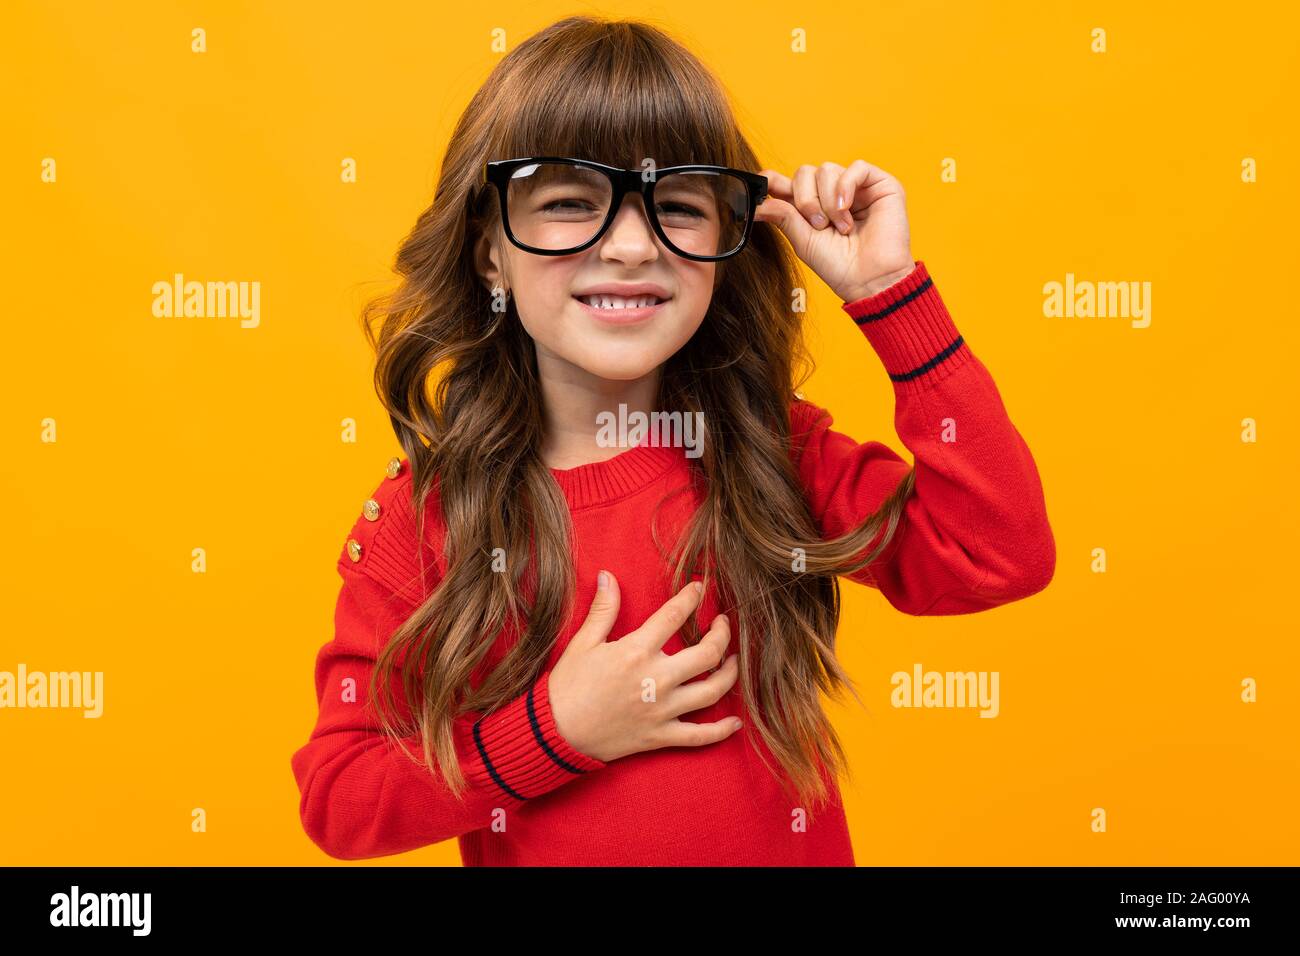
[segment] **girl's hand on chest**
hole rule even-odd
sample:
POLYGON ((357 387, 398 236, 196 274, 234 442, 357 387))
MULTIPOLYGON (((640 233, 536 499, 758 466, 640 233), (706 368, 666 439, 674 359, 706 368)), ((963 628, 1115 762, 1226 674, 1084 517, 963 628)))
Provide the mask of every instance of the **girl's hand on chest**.
POLYGON ((702 747, 728 738, 740 727, 733 717, 702 723, 681 720, 679 716, 709 707, 731 690, 739 675, 738 655, 725 656, 732 636, 727 615, 716 615, 699 643, 670 655, 662 649, 696 611, 702 598, 694 583, 687 585, 646 619, 638 629, 609 639, 621 603, 617 580, 608 571, 607 585, 598 590, 586 620, 569 642, 547 678, 551 710, 557 732, 578 751, 607 762, 630 754, 667 747, 702 747), (709 676, 700 680, 693 679, 707 672, 709 676))

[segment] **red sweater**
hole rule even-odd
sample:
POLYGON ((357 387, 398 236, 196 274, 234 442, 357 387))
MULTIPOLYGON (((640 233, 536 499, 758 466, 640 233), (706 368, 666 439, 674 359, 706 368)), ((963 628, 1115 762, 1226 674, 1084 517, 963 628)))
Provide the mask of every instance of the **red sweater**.
MULTIPOLYGON (((682 449, 637 444, 607 460, 551 472, 571 506, 578 582, 574 614, 531 690, 493 713, 465 715, 456 722, 456 742, 469 788, 460 803, 440 780, 380 737, 365 701, 374 656, 397 626, 437 584, 443 525, 433 494, 426 518, 425 575, 418 570, 410 464, 397 458, 372 497, 379 507, 358 519, 336 565, 343 582, 337 601, 334 636, 319 652, 314 673, 320 715, 307 743, 292 756, 304 831, 327 855, 352 860, 399 853, 457 837, 464 865, 854 865, 854 857, 838 788, 806 827, 754 750, 749 725, 720 743, 641 752, 606 763, 579 752, 557 733, 548 702, 547 675, 590 608, 600 567, 614 572, 621 587, 621 607, 610 640, 637 628, 673 594, 649 533, 652 510, 669 491, 688 484, 690 461, 682 449), (355 703, 343 693, 348 679, 355 680, 355 703)), ((915 458, 915 493, 887 553, 851 579, 877 589, 896 609, 911 615, 959 614, 986 609, 1034 594, 1046 586, 1054 573, 1055 549, 1035 462, 1008 416, 991 375, 960 336, 921 260, 910 275, 877 294, 844 305, 894 381, 896 432, 915 458), (943 441, 945 427, 956 429, 955 441, 943 441)), ((909 466, 884 443, 860 442, 829 428, 831 417, 806 400, 791 403, 793 454, 812 514, 825 537, 843 533, 873 513, 909 466)), ((744 713, 738 682, 717 704, 681 717, 702 722, 744 713)), ((658 519, 685 523, 700 500, 677 494, 658 519)), ((502 635, 474 677, 475 686, 513 640, 502 635)), ((697 616, 703 631, 719 609, 713 593, 705 593, 697 616)), ((670 654, 685 647, 678 634, 663 647, 670 654)), ((406 742, 416 756, 422 753, 417 735, 406 742)))

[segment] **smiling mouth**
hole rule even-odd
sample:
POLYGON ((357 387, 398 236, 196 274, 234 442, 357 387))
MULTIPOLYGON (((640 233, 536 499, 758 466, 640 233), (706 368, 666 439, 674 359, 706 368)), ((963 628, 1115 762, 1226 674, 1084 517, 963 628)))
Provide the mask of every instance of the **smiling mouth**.
POLYGON ((574 298, 593 309, 617 311, 627 311, 648 308, 662 304, 670 300, 660 298, 654 295, 624 296, 618 296, 600 293, 585 295, 575 295, 574 298))

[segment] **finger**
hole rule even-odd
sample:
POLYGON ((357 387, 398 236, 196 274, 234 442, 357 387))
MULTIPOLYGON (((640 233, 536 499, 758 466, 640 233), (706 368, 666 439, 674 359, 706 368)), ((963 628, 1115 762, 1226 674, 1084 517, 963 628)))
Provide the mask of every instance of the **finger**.
POLYGON ((774 170, 764 169, 759 172, 768 179, 768 195, 789 201, 793 199, 792 185, 791 180, 784 175, 774 170))
POLYGON ((818 175, 818 185, 819 195, 828 218, 841 234, 846 234, 853 229, 854 219, 847 205, 844 201, 841 184, 847 172, 845 168, 833 163, 824 163, 818 175))
POLYGON ((832 162, 826 162, 817 170, 816 181, 819 202, 824 216, 841 234, 849 232, 852 225, 852 217, 846 210, 836 208, 837 186, 845 168, 832 162))
POLYGON ((717 667, 725 655, 731 639, 730 619, 724 614, 719 614, 714 619, 707 633, 694 645, 667 656, 664 665, 664 675, 669 687, 677 687, 697 676, 717 667))
POLYGON ((697 587, 698 582, 689 583, 651 615, 640 628, 625 638, 636 641, 645 651, 662 650, 663 646, 685 623, 698 606, 701 599, 702 587, 697 587))
POLYGON ((575 645, 579 647, 595 647, 606 641, 617 617, 621 601, 621 594, 617 580, 611 572, 604 571, 606 586, 602 588, 598 578, 596 590, 587 617, 566 647, 566 652, 575 645))
POLYGON ((849 210, 850 214, 864 210, 876 201, 889 195, 902 192, 901 184, 895 178, 879 168, 859 159, 850 164, 846 169, 837 188, 837 202, 842 200, 845 208, 849 210))
POLYGON ((700 710, 715 703, 734 686, 739 674, 739 653, 732 653, 723 663, 721 667, 706 679, 685 684, 670 691, 664 703, 668 715, 674 717, 700 710))
POLYGON ((825 228, 829 221, 822 210, 817 191, 816 175, 819 168, 806 164, 797 168, 793 181, 793 205, 807 220, 813 228, 819 230, 825 228))
POLYGON ((738 717, 727 717, 715 722, 698 723, 686 722, 676 719, 666 722, 656 733, 654 742, 648 749, 655 749, 672 746, 698 747, 718 742, 727 738, 741 728, 742 724, 738 717))
POLYGON ((803 259, 803 252, 812 240, 813 230, 801 213, 787 201, 770 196, 757 207, 755 220, 773 223, 780 229, 790 242, 796 253, 803 259))

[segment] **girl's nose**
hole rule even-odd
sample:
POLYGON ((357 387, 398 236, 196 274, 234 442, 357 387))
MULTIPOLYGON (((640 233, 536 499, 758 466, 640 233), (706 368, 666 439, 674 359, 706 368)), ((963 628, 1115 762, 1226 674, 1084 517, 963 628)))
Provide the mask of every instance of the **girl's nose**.
POLYGON ((622 260, 631 264, 658 258, 656 237, 650 224, 641 197, 629 193, 625 198, 600 245, 602 258, 622 260))

